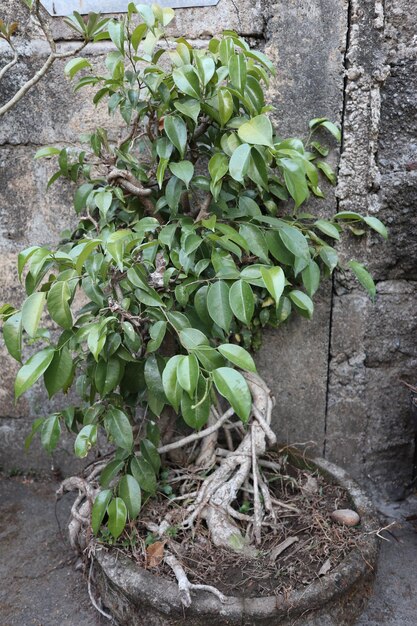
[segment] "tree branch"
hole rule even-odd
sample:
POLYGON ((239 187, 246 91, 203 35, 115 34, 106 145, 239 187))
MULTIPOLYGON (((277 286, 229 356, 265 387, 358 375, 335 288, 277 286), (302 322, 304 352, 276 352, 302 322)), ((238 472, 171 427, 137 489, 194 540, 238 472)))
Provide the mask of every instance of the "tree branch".
POLYGON ((17 63, 18 59, 18 54, 16 49, 10 41, 8 41, 9 44, 14 54, 13 59, 3 67, 0 71, 0 80, 4 77, 7 72, 17 63))

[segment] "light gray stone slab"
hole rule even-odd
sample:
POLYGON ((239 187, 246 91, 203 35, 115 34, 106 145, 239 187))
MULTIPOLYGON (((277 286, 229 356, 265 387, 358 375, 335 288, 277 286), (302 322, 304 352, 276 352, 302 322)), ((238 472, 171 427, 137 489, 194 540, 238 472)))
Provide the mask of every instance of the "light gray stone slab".
MULTIPOLYGON (((122 13, 127 11, 129 0, 42 0, 41 4, 47 9, 51 16, 64 16, 71 15, 75 10, 83 15, 90 12, 111 13, 122 13)), ((158 4, 162 7, 170 7, 175 9, 182 8, 190 8, 197 7, 214 6, 218 4, 219 0, 159 0, 158 4)), ((150 5, 154 2, 147 0, 142 0, 141 4, 150 5)))

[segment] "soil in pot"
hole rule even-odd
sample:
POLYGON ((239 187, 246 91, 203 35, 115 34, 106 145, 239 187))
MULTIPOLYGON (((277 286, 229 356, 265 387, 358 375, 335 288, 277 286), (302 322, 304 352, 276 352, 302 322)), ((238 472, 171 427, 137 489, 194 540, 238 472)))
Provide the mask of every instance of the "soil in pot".
MULTIPOLYGON (((334 522, 330 515, 337 509, 352 509, 353 505, 347 492, 342 486, 331 482, 300 456, 285 449, 265 456, 263 470, 269 481, 275 507, 276 519, 274 525, 263 528, 262 543, 256 547, 256 552, 226 550, 213 545, 204 522, 199 522, 192 531, 178 531, 176 526, 183 518, 189 486, 186 479, 175 481, 172 476, 182 477, 191 470, 172 466, 166 476, 165 494, 161 492, 144 506, 139 520, 131 523, 122 536, 109 550, 123 553, 140 566, 159 576, 175 581, 173 571, 164 561, 165 550, 175 555, 193 584, 211 584, 227 596, 259 597, 290 593, 304 589, 314 581, 328 574, 355 548, 360 552, 370 529, 365 532, 361 525, 348 526, 334 522), (148 530, 149 523, 164 519, 171 512, 171 527, 163 541, 148 530)), ((249 502, 242 496, 239 511, 243 517, 249 512, 249 502)), ((102 537, 104 545, 110 537, 102 537)), ((190 483, 196 479, 191 475, 190 483)))

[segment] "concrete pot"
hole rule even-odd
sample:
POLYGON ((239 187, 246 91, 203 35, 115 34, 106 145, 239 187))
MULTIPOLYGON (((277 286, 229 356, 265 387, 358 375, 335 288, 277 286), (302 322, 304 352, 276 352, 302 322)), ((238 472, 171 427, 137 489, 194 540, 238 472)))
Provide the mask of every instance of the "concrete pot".
POLYGON ((361 550, 353 550, 344 561, 328 574, 305 588, 285 596, 281 595, 255 598, 235 597, 229 596, 228 603, 222 604, 214 595, 204 592, 192 592, 193 604, 186 610, 179 601, 176 583, 163 579, 139 567, 127 558, 115 552, 100 550, 96 552, 94 563, 94 574, 97 590, 103 602, 120 626, 216 626, 351 626, 363 610, 371 592, 376 568, 378 545, 375 531, 377 527, 376 516, 370 501, 356 483, 340 468, 322 459, 315 459, 308 464, 314 466, 333 483, 339 484, 348 491, 354 507, 361 517, 361 526, 367 535, 361 550))

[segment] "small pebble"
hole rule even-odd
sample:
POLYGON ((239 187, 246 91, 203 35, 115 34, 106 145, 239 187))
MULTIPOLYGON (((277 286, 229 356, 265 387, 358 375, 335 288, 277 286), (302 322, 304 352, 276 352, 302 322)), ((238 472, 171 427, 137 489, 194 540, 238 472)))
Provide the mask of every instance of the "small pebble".
POLYGON ((340 509, 332 512, 330 518, 335 522, 339 524, 350 526, 356 526, 360 521, 360 517, 355 511, 348 509, 340 509))

